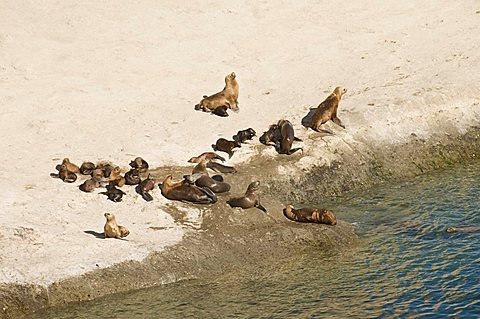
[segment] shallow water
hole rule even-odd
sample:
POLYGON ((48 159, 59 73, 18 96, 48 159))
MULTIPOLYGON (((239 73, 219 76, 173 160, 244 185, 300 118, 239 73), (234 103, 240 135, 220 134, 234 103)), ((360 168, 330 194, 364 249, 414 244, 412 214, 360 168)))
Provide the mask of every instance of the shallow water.
POLYGON ((328 254, 313 249, 259 269, 246 269, 211 280, 191 280, 129 294, 105 298, 59 310, 51 309, 37 318, 307 318, 480 318, 480 232, 445 233, 446 226, 467 226, 480 225, 480 163, 427 174, 405 183, 377 187, 366 193, 336 200, 328 204, 340 218, 356 224, 360 240, 358 245, 346 251, 328 254))

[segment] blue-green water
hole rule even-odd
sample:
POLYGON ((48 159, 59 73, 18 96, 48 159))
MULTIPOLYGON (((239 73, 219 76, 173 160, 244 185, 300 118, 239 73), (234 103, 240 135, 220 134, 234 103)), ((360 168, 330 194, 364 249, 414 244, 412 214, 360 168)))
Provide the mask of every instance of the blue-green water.
MULTIPOLYGON (((266 266, 223 275, 222 277, 186 281, 124 295, 111 297, 41 314, 40 318, 283 318, 480 318, 480 232, 445 233, 446 226, 480 226, 480 163, 432 173, 413 179, 407 183, 383 185, 349 198, 341 198, 329 203, 339 218, 356 224, 360 239, 359 244, 345 251, 327 254, 313 249, 266 266)), ((323 207, 327 203, 316 203, 323 207)))

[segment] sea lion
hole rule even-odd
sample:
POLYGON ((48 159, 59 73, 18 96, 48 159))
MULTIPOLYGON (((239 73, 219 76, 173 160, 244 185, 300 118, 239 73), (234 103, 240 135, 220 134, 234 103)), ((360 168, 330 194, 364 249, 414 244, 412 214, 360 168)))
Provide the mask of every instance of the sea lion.
POLYGON ((245 196, 231 198, 226 202, 232 207, 240 207, 244 209, 255 207, 261 210, 267 214, 267 210, 261 205, 259 196, 257 193, 260 183, 259 181, 255 181, 250 183, 244 195, 245 196))
POLYGON ((229 154, 230 159, 233 155, 233 148, 240 147, 241 147, 241 145, 239 141, 229 141, 223 138, 221 138, 217 140, 215 144, 212 144, 212 148, 216 151, 221 151, 226 153, 229 154))
POLYGON ((94 163, 90 162, 83 162, 79 169, 81 174, 84 175, 91 175, 93 171, 96 167, 94 163))
POLYGON ((93 180, 100 182, 105 180, 105 176, 104 172, 101 168, 97 168, 93 170, 91 175, 93 180))
POLYGON ((210 161, 210 162, 207 163, 207 168, 211 169, 216 172, 221 173, 236 173, 237 171, 234 167, 228 166, 215 162, 210 161))
POLYGON ((137 185, 141 182, 140 173, 137 168, 133 168, 124 174, 125 182, 126 185, 137 185))
POLYGON ((80 173, 80 170, 78 166, 77 165, 70 162, 69 158, 64 158, 62 162, 62 165, 66 165, 65 166, 68 171, 76 174, 80 173))
POLYGON ((140 157, 136 157, 135 159, 131 161, 129 165, 133 168, 134 168, 138 169, 140 173, 143 173, 147 171, 149 167, 149 165, 144 159, 140 157))
POLYGON ((112 169, 112 170, 109 177, 108 176, 107 181, 112 182, 113 182, 115 186, 121 187, 126 184, 124 183, 126 182, 124 177, 122 176, 121 175, 121 171, 120 167, 117 166, 112 169))
POLYGON ((107 191, 106 192, 102 192, 99 194, 102 194, 107 195, 108 199, 114 202, 118 202, 122 201, 122 196, 125 195, 126 195, 126 193, 119 189, 115 187, 115 184, 112 180, 106 187, 107 191))
POLYGON ((80 190, 86 192, 92 192, 95 188, 99 188, 101 186, 99 181, 94 180, 96 179, 90 178, 92 179, 85 180, 79 187, 80 190))
POLYGON ((201 160, 193 169, 192 171, 192 175, 195 174, 208 175, 207 169, 206 162, 205 160, 201 160))
POLYGON ((217 198, 215 194, 208 188, 201 188, 193 184, 185 179, 179 182, 173 183, 172 175, 168 175, 163 182, 158 186, 161 190, 162 195, 168 199, 173 200, 187 201, 188 202, 203 204, 212 204, 216 202, 217 198))
POLYGON ((294 209, 292 205, 287 205, 283 211, 284 215, 289 219, 298 222, 302 222, 319 223, 329 225, 336 225, 337 221, 335 216, 332 211, 327 209, 321 208, 308 207, 299 209, 294 209))
POLYGON ((273 124, 269 126, 269 129, 262 134, 259 139, 260 143, 261 143, 268 146, 269 145, 276 145, 277 143, 281 138, 280 133, 280 131, 277 124, 273 124))
POLYGON ((293 126, 290 121, 286 120, 279 120, 277 126, 280 131, 280 140, 276 141, 276 149, 279 154, 285 154, 290 155, 294 153, 299 150, 302 150, 302 148, 292 148, 293 140, 302 141, 294 136, 294 131, 293 126))
POLYGON ((480 232, 480 226, 465 226, 461 227, 448 227, 446 230, 446 232, 451 233, 457 232, 472 233, 476 233, 480 232))
POLYGON ((239 141, 240 143, 244 143, 248 140, 254 139, 253 138, 255 135, 256 137, 256 132, 251 128, 249 128, 247 129, 238 131, 232 138, 234 139, 232 140, 239 141))
MULTIPOLYGON (((195 181, 195 185, 202 188, 202 187, 206 187, 215 193, 224 193, 229 191, 231 187, 228 183, 224 182, 223 181, 223 177, 219 182, 218 178, 209 177, 208 175, 202 175, 202 176, 196 179, 195 181)), ((220 175, 216 175, 214 176, 218 176, 220 175)))
POLYGON ((58 176, 63 182, 72 183, 76 181, 77 179, 77 175, 73 172, 68 169, 66 164, 62 164, 60 165, 60 169, 58 175, 58 176))
POLYGON ((118 225, 116 221, 115 216, 113 213, 108 212, 103 215, 106 217, 106 222, 104 226, 104 232, 105 238, 117 238, 119 239, 128 236, 130 233, 128 229, 126 227, 118 225))
POLYGON ((188 162, 193 163, 198 163, 202 161, 203 160, 209 161, 212 160, 217 160, 217 159, 223 162, 225 162, 225 158, 213 152, 205 152, 200 155, 196 157, 193 157, 188 160, 188 162))
POLYGON ((330 120, 345 129, 345 127, 337 116, 337 111, 340 99, 347 91, 347 89, 340 87, 336 87, 333 92, 316 108, 313 114, 310 122, 309 127, 318 132, 321 132, 333 134, 331 131, 327 130, 320 129, 320 126, 330 120))
POLYGON ((151 178, 149 173, 149 175, 145 180, 141 181, 139 185, 137 187, 137 192, 141 195, 144 200, 148 201, 152 201, 153 199, 152 195, 148 193, 149 191, 154 189, 155 185, 155 180, 151 178))
POLYGON ((229 115, 226 111, 229 108, 234 111, 238 111, 238 104, 239 86, 234 71, 225 77, 225 86, 223 90, 217 93, 210 96, 204 96, 200 103, 195 106, 194 110, 201 110, 205 112, 213 112, 211 113, 224 117, 229 115))

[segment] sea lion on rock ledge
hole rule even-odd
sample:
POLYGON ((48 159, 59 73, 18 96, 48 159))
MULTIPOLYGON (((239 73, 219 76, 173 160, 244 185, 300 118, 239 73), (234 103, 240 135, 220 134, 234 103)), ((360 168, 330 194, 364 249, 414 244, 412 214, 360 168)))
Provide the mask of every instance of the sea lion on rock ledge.
POLYGON ((172 175, 168 175, 163 182, 159 185, 162 195, 168 199, 173 200, 187 201, 188 202, 203 204, 212 204, 217 201, 217 197, 210 189, 206 188, 201 188, 197 186, 192 184, 192 181, 185 179, 179 182, 174 183, 173 180, 172 175))
POLYGON ((241 147, 241 143, 238 141, 229 141, 224 138, 221 138, 217 140, 215 144, 212 144, 212 148, 216 151, 221 151, 226 153, 229 154, 230 159, 233 155, 233 148, 237 148, 241 147))
POLYGON ((345 127, 337 116, 337 111, 340 99, 347 91, 347 89, 340 87, 336 87, 332 94, 331 94, 315 109, 310 122, 308 126, 309 127, 318 132, 328 133, 332 134, 332 132, 327 130, 320 129, 320 126, 330 120, 345 129, 345 127))
POLYGON ((232 207, 240 207, 244 209, 255 207, 261 210, 267 214, 267 210, 261 205, 259 196, 257 193, 260 183, 259 181, 255 181, 250 183, 244 195, 245 196, 231 198, 226 202, 232 207))
POLYGON ((201 110, 205 112, 212 112, 212 113, 223 117, 228 116, 226 109, 229 108, 234 111, 238 111, 238 102, 239 88, 235 73, 233 72, 225 76, 225 86, 223 90, 215 94, 210 96, 206 96, 201 100, 199 104, 195 105, 195 110, 201 110))
POLYGON ((129 163, 130 167, 138 169, 140 173, 143 173, 147 171, 149 167, 149 165, 144 159, 140 157, 137 157, 129 163))
POLYGON ((327 209, 311 208, 310 207, 298 209, 294 209, 292 205, 287 205, 283 211, 284 215, 289 219, 293 221, 299 222, 303 222, 318 223, 329 225, 336 225, 337 221, 335 216, 332 211, 327 209))

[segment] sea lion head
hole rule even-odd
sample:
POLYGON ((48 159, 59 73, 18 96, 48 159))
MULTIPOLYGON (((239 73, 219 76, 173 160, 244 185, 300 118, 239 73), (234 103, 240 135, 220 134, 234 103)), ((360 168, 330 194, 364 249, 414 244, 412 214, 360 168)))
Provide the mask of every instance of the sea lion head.
POLYGON ((337 223, 336 217, 335 216, 331 210, 325 209, 323 212, 321 217, 322 223, 329 225, 336 225, 337 223))
POLYGON ((448 227, 446 230, 446 232, 450 233, 457 232, 457 228, 455 227, 448 227))
POLYGON ((250 183, 247 189, 247 192, 253 192, 258 190, 259 188, 260 183, 259 181, 255 181, 251 183, 250 183))
POLYGON ((106 212, 104 215, 107 221, 111 221, 116 219, 115 218, 114 214, 110 212, 106 212))
POLYGON ((342 87, 336 87, 333 92, 339 99, 347 92, 347 89, 342 87))

